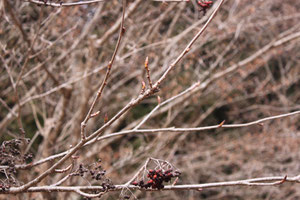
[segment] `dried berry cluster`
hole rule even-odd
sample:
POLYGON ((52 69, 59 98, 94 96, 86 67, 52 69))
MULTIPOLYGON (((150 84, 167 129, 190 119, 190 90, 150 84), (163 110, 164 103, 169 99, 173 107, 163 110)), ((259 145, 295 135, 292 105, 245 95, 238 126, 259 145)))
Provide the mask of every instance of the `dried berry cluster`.
POLYGON ((85 174, 85 173, 89 172, 89 174, 93 180, 99 181, 102 180, 101 186, 102 186, 104 190, 112 189, 115 187, 112 183, 111 180, 105 177, 106 170, 103 169, 101 165, 101 160, 99 160, 98 163, 95 163, 88 167, 88 168, 86 167, 82 164, 80 164, 77 170, 73 173, 72 172, 72 176, 79 176, 83 177, 85 174))
POLYGON ((101 160, 99 160, 97 165, 95 165, 94 169, 90 170, 90 173, 93 179, 97 180, 101 180, 103 176, 104 178, 106 171, 107 170, 102 169, 102 167, 100 163, 101 163, 101 160))
POLYGON ((179 177, 181 173, 178 171, 173 171, 173 169, 169 169, 164 171, 160 169, 156 170, 149 169, 147 176, 150 180, 147 181, 147 183, 143 183, 145 182, 142 180, 138 182, 136 181, 132 182, 132 185, 139 186, 142 188, 144 188, 163 189, 164 187, 163 183, 171 181, 171 178, 175 177, 179 177))
POLYGON ((203 15, 205 15, 207 10, 208 9, 212 6, 213 2, 213 1, 198 0, 196 0, 197 3, 200 7, 200 11, 204 12, 203 13, 203 15))
MULTIPOLYGON (((5 141, 1 144, 0 149, 0 165, 7 167, 3 170, 0 170, 0 175, 1 173, 5 174, 5 180, 1 180, 0 186, 0 190, 6 190, 12 186, 16 186, 18 184, 16 179, 15 179, 13 175, 17 173, 15 165, 20 164, 24 164, 27 160, 32 158, 32 154, 22 154, 20 150, 20 146, 23 144, 23 140, 18 139, 12 139, 14 140, 5 141)), ((29 141, 29 139, 24 140, 27 144, 29 141)))
POLYGON ((88 172, 88 169, 83 166, 83 164, 80 164, 77 170, 73 173, 72 172, 72 176, 79 176, 83 177, 86 172, 88 172))
MULTIPOLYGON (((19 139, 12 139, 14 140, 4 141, 2 144, 0 148, 0 164, 3 165, 9 166, 13 166, 17 164, 22 164, 26 162, 27 160, 32 158, 32 154, 28 154, 22 155, 19 149, 20 149, 20 145, 22 145, 23 141, 19 139)), ((26 143, 28 143, 30 139, 26 139, 26 143)))

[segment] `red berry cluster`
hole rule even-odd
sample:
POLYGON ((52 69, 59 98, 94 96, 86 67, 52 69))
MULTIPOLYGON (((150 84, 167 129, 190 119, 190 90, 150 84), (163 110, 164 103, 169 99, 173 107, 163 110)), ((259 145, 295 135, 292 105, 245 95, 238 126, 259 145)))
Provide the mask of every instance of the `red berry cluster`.
POLYGON ((173 169, 169 169, 164 171, 160 169, 156 170, 149 169, 147 176, 150 180, 146 181, 148 182, 146 183, 142 180, 138 182, 136 181, 132 182, 132 185, 139 186, 142 188, 163 189, 164 187, 163 183, 171 181, 171 178, 175 177, 179 177, 181 173, 178 171, 173 171, 173 169))
POLYGON ((199 5, 201 9, 199 10, 204 12, 202 13, 205 15, 206 14, 206 10, 210 8, 212 6, 213 2, 213 1, 198 0, 196 0, 198 5, 199 5))

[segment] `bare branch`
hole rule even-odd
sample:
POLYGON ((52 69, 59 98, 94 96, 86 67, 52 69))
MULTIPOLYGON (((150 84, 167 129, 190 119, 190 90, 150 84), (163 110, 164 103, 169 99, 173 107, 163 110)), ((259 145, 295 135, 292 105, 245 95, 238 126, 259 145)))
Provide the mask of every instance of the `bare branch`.
POLYGON ((108 135, 102 136, 97 139, 98 141, 106 139, 112 137, 130 134, 137 133, 150 133, 171 132, 179 133, 190 132, 194 132, 208 130, 223 128, 238 128, 251 126, 256 125, 261 125, 261 123, 267 121, 291 116, 300 114, 300 111, 296 111, 290 113, 278 115, 273 116, 261 119, 251 122, 240 124, 224 124, 223 122, 220 124, 212 126, 201 127, 193 128, 175 128, 175 127, 156 129, 135 129, 113 133, 112 133, 108 135))
POLYGON ((82 1, 66 3, 56 3, 49 1, 45 0, 47 1, 39 0, 25 0, 31 3, 37 4, 39 5, 43 5, 55 7, 63 7, 61 6, 67 7, 72 6, 85 5, 94 3, 103 2, 106 0, 92 0, 82 1))
MULTIPOLYGON (((203 189, 216 188, 232 186, 255 186, 259 187, 266 186, 274 186, 282 184, 286 182, 296 183, 300 183, 300 175, 292 177, 283 176, 267 177, 241 180, 210 183, 201 184, 179 185, 167 185, 160 191, 171 190, 196 190, 203 189)), ((57 191, 64 192, 70 192, 87 191, 91 192, 96 191, 103 190, 103 186, 41 186, 39 187, 32 187, 25 191, 28 192, 53 192, 57 191)), ((141 190, 138 186, 129 185, 125 184, 126 185, 115 185, 115 189, 111 189, 108 191, 120 191, 124 189, 124 188, 132 190, 141 190)), ((158 191, 150 188, 148 189, 143 189, 143 191, 158 191)), ((99 193, 95 195, 100 195, 100 193, 99 193)))

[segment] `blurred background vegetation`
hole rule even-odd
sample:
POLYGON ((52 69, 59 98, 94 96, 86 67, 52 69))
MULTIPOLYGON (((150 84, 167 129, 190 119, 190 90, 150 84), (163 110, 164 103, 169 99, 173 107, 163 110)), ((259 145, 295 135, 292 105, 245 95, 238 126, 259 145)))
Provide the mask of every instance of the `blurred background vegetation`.
MULTIPOLYGON (((66 150, 80 140, 80 126, 102 81, 117 40, 122 7, 120 1, 114 0, 88 5, 58 8, 47 6, 40 6, 19 0, 15 1, 6 0, 0 3, 0 41, 1 45, 0 74, 0 142, 19 137, 20 133, 17 118, 19 110, 18 99, 20 103, 20 117, 27 137, 31 139, 29 152, 33 154, 34 161, 66 150), (15 82, 20 79, 15 91, 11 82, 11 77, 15 82)), ((288 42, 269 49, 249 62, 245 62, 268 45, 299 33, 300 2, 292 0, 227 0, 215 18, 190 51, 169 75, 157 94, 162 102, 178 94, 197 82, 207 83, 207 87, 200 87, 162 107, 152 115, 142 128, 185 127, 198 127, 218 124, 224 120, 229 124, 247 122, 273 115, 299 110, 300 106, 300 38, 295 38, 288 42), (224 73, 238 62, 240 66, 228 73, 224 73), (215 74, 225 74, 214 80, 215 74)), ((299 115, 278 120, 266 122, 263 126, 254 126, 236 129, 220 129, 201 132, 181 133, 132 134, 108 139, 82 149, 78 154, 79 159, 75 162, 87 164, 94 162, 100 158, 109 178, 116 184, 126 183, 149 156, 169 161, 183 173, 177 184, 203 183, 234 180, 268 176, 297 175, 300 171, 300 132, 299 115)), ((123 39, 107 86, 101 100, 97 102, 95 110, 101 110, 100 115, 89 121, 87 129, 88 134, 102 126, 106 115, 110 119, 133 98, 140 94, 142 81, 147 82, 144 66, 145 58, 149 56, 149 65, 152 81, 156 81, 200 29, 211 13, 211 8, 204 16, 195 1, 177 3, 171 2, 165 3, 148 0, 127 0, 126 32, 123 39)), ((255 188, 235 187, 180 192, 168 191, 160 192, 134 193, 140 199, 300 199, 300 193, 296 185, 286 183, 280 186, 255 188)), ((148 98, 125 114, 104 133, 108 134, 133 128, 158 104, 156 95, 148 98)), ((24 198, 33 199, 38 198, 81 199, 78 195, 69 193, 43 194, 23 194, 24 198)), ((20 182, 26 182, 50 166, 51 162, 27 171, 16 175, 20 182)), ((88 178, 73 177, 64 184, 71 185, 86 185, 88 178)), ((56 183, 64 175, 58 174, 46 179, 40 185, 56 183)), ((120 193, 110 193, 103 198, 116 199, 120 193)), ((89 180, 91 184, 98 185, 96 181, 89 180)))

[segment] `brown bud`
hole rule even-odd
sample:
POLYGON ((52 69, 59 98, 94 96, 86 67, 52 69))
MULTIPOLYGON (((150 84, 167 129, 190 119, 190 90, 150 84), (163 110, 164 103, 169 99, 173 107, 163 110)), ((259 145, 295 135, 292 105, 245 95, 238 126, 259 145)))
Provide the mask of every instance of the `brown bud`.
POLYGON ((104 122, 105 124, 108 120, 108 116, 106 112, 104 118, 104 122))
POLYGON ((147 70, 149 61, 148 57, 148 55, 145 60, 145 67, 147 70))
POLYGON ((160 96, 157 96, 157 101, 159 105, 161 103, 161 99, 160 96))

